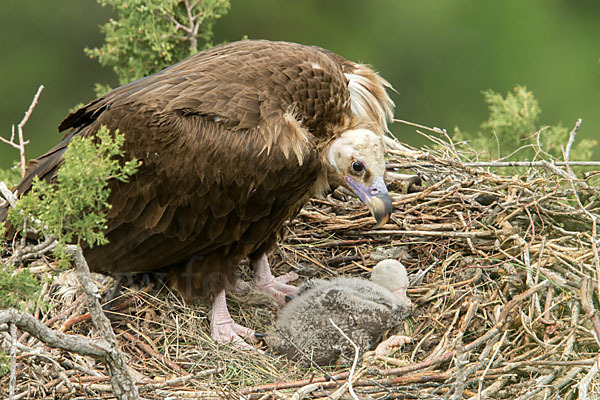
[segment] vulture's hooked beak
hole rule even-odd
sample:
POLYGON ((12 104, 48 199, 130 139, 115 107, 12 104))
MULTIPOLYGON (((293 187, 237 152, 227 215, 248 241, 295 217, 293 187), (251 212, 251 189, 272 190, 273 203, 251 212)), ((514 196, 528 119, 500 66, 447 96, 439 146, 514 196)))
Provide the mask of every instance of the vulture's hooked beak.
POLYGON ((350 177, 346 176, 347 183, 354 192, 366 205, 376 220, 376 224, 374 228, 378 228, 384 225, 389 219, 393 209, 391 200, 384 181, 382 177, 376 178, 371 186, 366 187, 356 181, 350 177))

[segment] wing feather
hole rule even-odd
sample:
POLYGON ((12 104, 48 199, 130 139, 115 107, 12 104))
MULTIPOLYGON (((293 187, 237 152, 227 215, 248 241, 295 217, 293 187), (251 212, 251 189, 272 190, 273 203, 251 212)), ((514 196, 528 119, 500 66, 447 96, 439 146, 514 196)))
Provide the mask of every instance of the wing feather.
MULTIPOLYGON (((222 254, 236 253, 238 258, 258 249, 297 212, 307 199, 309 190, 324 167, 319 153, 320 143, 333 134, 329 126, 344 124, 351 114, 347 82, 337 61, 321 50, 293 44, 256 41, 247 41, 219 47, 195 55, 154 75, 118 88, 69 115, 59 126, 60 130, 70 129, 61 144, 36 162, 30 176, 37 174, 51 180, 62 160, 62 155, 71 136, 93 136, 102 124, 125 133, 125 158, 137 157, 143 163, 129 183, 112 182, 107 235, 110 243, 100 248, 86 249, 88 261, 95 270, 112 272, 147 271, 184 261, 192 257, 221 249, 222 254)), ((23 182, 22 191, 26 191, 31 183, 23 182)))

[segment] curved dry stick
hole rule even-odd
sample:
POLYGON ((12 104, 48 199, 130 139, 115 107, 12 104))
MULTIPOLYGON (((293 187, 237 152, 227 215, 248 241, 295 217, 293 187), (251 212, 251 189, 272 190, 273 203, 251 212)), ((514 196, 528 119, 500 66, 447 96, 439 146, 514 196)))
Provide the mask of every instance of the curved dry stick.
POLYGON ((20 329, 37 338, 49 346, 76 353, 83 355, 101 359, 106 355, 110 348, 107 342, 101 339, 92 339, 77 335, 69 335, 49 328, 29 314, 24 312, 20 312, 14 309, 10 309, 0 311, 0 329, 10 323, 14 324, 20 329))

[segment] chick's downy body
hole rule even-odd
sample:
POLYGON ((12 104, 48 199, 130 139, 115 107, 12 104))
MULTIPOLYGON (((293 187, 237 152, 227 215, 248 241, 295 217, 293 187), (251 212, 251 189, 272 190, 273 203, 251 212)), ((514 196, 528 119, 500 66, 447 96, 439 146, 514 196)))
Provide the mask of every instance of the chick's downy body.
POLYGON ((408 314, 410 303, 407 298, 403 298, 381 284, 360 278, 346 277, 339 277, 331 280, 310 280, 300 287, 298 295, 288 303, 279 316, 274 326, 267 333, 267 343, 272 350, 289 358, 308 362, 309 359, 319 365, 329 365, 341 360, 342 362, 351 360, 355 352, 353 345, 335 328, 334 323, 360 348, 361 353, 374 348, 382 339, 384 334, 398 325, 408 314))

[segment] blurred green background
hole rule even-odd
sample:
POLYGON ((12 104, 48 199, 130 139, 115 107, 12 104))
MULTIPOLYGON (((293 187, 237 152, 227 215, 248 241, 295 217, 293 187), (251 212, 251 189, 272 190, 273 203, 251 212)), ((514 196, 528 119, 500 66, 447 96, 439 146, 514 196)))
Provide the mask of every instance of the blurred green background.
MULTIPOLYGON (((291 41, 322 46, 352 59, 370 64, 395 86, 396 118, 453 130, 456 125, 465 131, 474 131, 488 117, 481 91, 489 88, 504 94, 518 84, 524 85, 534 93, 540 104, 543 124, 555 124, 561 121, 570 128, 579 117, 584 118, 579 137, 600 138, 600 0, 506 0, 502 1, 332 0, 287 1, 275 0, 232 0, 230 13, 216 23, 214 43, 237 40, 243 37, 291 41)), ((39 156, 60 139, 56 127, 74 105, 93 99, 95 82, 117 85, 115 73, 83 55, 83 48, 100 46, 104 38, 97 27, 111 18, 112 10, 100 7, 94 0, 5 0, 0 3, 0 135, 10 137, 11 124, 17 124, 23 116, 38 86, 43 83, 46 88, 33 115, 25 127, 25 136, 32 142, 27 148, 27 159, 39 156)), ((414 145, 422 145, 425 140, 410 127, 395 123, 391 129, 401 140, 414 145)), ((10 167, 18 158, 17 151, 0 143, 0 168, 10 167)), ((600 149, 596 149, 594 159, 600 159, 600 149)))

